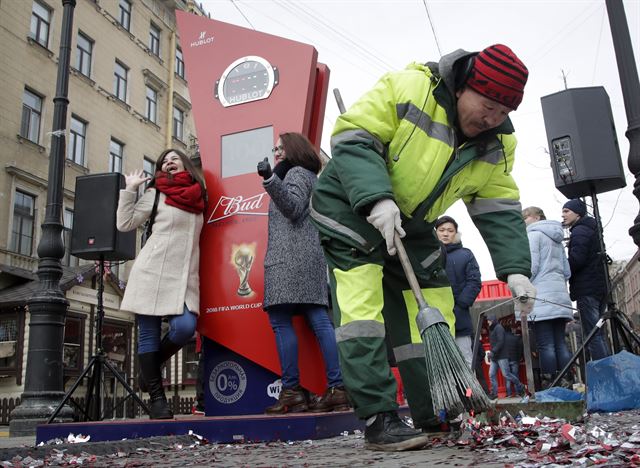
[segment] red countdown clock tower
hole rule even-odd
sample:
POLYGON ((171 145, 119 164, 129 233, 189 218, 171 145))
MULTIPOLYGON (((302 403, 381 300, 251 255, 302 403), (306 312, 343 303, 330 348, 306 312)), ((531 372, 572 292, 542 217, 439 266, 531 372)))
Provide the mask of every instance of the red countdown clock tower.
MULTIPOLYGON (((176 11, 204 173, 208 188, 209 206, 201 239, 201 303, 198 330, 205 339, 205 386, 207 415, 262 413, 277 397, 280 368, 273 333, 262 307, 264 275, 263 264, 267 242, 267 217, 269 200, 256 173, 256 164, 266 157, 273 163, 271 149, 280 132, 302 132, 319 148, 328 85, 329 69, 317 61, 317 52, 312 46, 221 22, 176 11)), ((313 333, 300 322, 295 324, 299 332, 301 381, 302 386, 316 393, 323 393, 325 386, 323 362, 313 333)))

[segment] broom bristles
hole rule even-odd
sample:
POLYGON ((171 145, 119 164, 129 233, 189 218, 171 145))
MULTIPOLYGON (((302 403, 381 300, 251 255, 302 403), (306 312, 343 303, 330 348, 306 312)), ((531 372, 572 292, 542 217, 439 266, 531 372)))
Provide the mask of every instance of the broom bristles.
POLYGON ((425 347, 425 355, 428 379, 432 398, 434 413, 438 415, 446 414, 454 417, 466 411, 478 413, 487 410, 490 406, 490 402, 485 392, 464 359, 450 332, 449 327, 445 322, 437 322, 422 330, 421 336, 425 347))

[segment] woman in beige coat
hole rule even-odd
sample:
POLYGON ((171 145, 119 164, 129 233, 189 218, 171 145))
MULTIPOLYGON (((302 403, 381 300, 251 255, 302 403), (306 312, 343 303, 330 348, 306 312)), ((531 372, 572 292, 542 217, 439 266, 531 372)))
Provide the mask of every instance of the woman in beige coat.
POLYGON ((187 156, 178 150, 170 149, 164 151, 156 161, 156 173, 151 179, 139 171, 126 175, 126 189, 120 191, 117 219, 117 228, 121 231, 130 231, 137 228, 150 218, 158 191, 156 214, 153 222, 152 233, 137 257, 130 274, 121 309, 137 314, 139 334, 138 353, 142 377, 141 384, 150 393, 150 419, 166 419, 174 417, 164 394, 160 369, 162 363, 174 354, 193 337, 197 321, 199 302, 199 241, 206 201, 206 191, 203 177, 187 156), (161 341, 161 321, 167 315, 171 329, 161 341), (149 186, 143 196, 136 202, 138 187, 150 179, 149 186))

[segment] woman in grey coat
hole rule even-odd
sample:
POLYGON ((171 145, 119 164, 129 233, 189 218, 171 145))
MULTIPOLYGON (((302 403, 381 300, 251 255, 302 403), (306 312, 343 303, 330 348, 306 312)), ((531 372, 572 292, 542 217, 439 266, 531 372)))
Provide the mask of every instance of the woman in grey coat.
POLYGON ((282 388, 278 402, 265 410, 268 415, 308 410, 310 406, 305 392, 299 385, 298 350, 297 336, 292 325, 292 317, 296 314, 303 314, 315 334, 324 358, 328 388, 320 400, 311 405, 311 411, 319 412, 348 409, 348 401, 343 385, 334 330, 328 316, 327 269, 320 244, 318 232, 309 220, 309 200, 321 167, 321 161, 312 145, 306 137, 298 133, 282 133, 273 149, 276 165, 272 170, 267 158, 258 164, 258 174, 264 178, 263 185, 270 198, 268 228, 268 245, 264 263, 265 273, 265 287, 264 308, 267 312, 275 337, 282 373, 282 388))
POLYGON ((536 301, 528 319, 534 326, 536 345, 539 355, 543 385, 546 380, 549 384, 572 358, 565 339, 565 325, 573 318, 570 298, 567 291, 566 282, 570 276, 570 268, 562 242, 564 235, 561 223, 557 221, 547 220, 541 208, 533 206, 524 209, 522 213, 527 229, 531 253, 532 269, 531 283, 537 288, 537 297, 550 302, 536 301))

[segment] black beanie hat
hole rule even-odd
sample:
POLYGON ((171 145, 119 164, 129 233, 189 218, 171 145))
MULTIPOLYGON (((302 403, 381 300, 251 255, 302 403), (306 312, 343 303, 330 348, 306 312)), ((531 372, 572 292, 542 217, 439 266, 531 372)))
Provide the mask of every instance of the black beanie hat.
POLYGON ((439 218, 438 218, 435 223, 435 227, 436 229, 441 225, 445 223, 449 223, 453 224, 457 232, 458 230, 458 225, 457 223, 452 217, 448 216, 443 216, 439 218))
POLYGON ((564 204, 562 208, 566 208, 572 211, 582 217, 586 216, 586 205, 582 200, 578 199, 571 199, 564 204))

